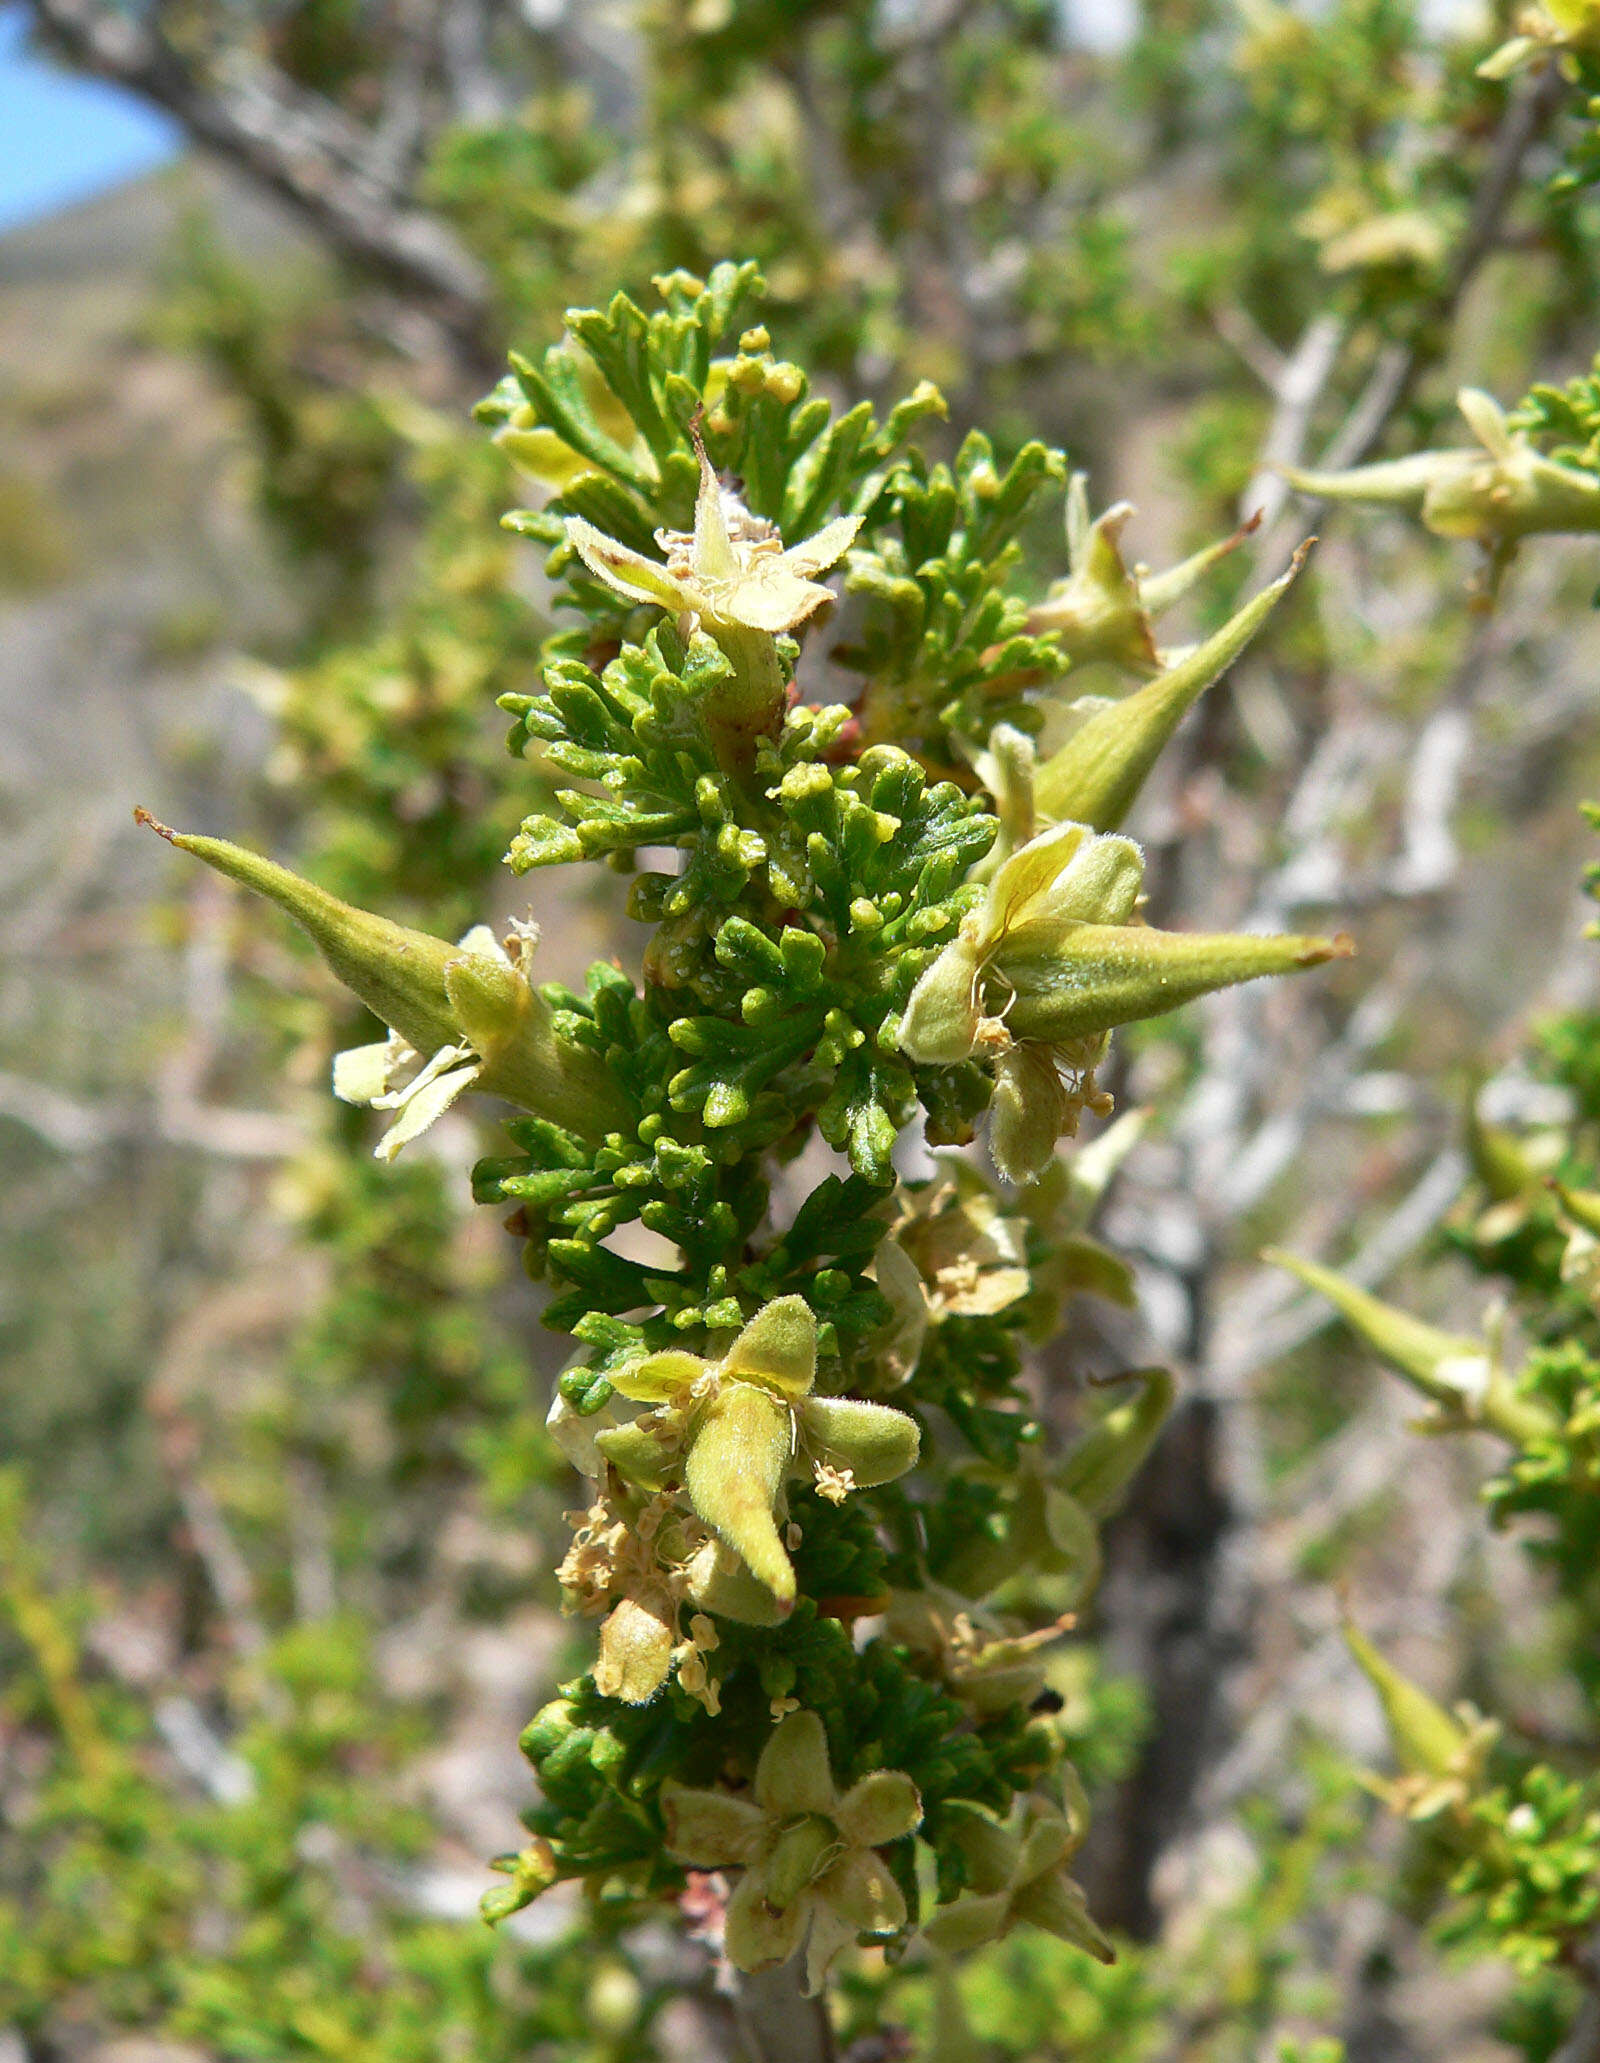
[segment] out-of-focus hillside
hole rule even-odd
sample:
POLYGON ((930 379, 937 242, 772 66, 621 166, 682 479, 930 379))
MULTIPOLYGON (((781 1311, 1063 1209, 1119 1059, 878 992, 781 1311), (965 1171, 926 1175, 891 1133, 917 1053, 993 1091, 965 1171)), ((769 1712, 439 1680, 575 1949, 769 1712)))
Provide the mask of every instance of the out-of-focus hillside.
POLYGON ((295 237, 274 213, 218 176, 182 166, 0 239, 0 1115, 0 1350, 18 1375, 6 1388, 0 1442, 47 1471, 56 1455, 109 1537, 144 1510, 149 1492, 116 1440, 80 1438, 80 1418, 130 1415, 164 1316, 204 1258, 195 1184, 275 1151, 283 1121, 209 1120, 209 1043, 225 1006, 215 955, 168 950, 153 919, 166 855, 132 825, 135 800, 169 807, 185 791, 220 796, 248 782, 263 750, 264 724, 234 682, 239 649, 290 635, 296 607, 250 507, 236 425, 198 366, 162 334, 177 231, 186 211, 204 207, 234 250, 270 267, 295 254, 295 237))

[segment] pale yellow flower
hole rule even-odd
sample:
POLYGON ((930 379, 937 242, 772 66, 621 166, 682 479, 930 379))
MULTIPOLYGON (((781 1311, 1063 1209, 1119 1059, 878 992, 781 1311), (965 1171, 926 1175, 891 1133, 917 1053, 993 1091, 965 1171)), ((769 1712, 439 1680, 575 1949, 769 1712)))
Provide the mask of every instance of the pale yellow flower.
POLYGON ((661 1793, 669 1853, 696 1869, 740 1867, 744 1872, 728 1906, 724 1947, 735 1967, 748 1972, 787 1962, 805 1946, 807 1992, 815 1994, 836 1954, 858 1934, 891 1935, 907 1924, 904 1896, 877 1849, 914 1831, 922 1819, 920 1798, 910 1777, 897 1770, 875 1770, 842 1794, 833 1781, 824 1726, 814 1712, 795 1710, 783 1718, 760 1755, 750 1796, 664 1783, 661 1793))

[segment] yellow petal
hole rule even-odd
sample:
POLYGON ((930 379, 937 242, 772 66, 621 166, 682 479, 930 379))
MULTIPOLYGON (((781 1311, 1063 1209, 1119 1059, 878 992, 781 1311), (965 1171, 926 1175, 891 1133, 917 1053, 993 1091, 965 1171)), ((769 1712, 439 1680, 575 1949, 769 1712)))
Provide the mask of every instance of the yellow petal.
POLYGON ((574 516, 566 518, 566 537, 590 571, 625 599, 679 612, 693 607, 692 599, 665 567, 609 537, 585 519, 574 516))
POLYGON ((624 1364, 607 1374, 617 1392, 633 1401, 652 1404, 670 1403, 679 1399, 706 1374, 711 1364, 685 1350, 668 1349, 624 1364))
POLYGON ((817 1324, 808 1303, 796 1294, 767 1302, 746 1324, 722 1360, 723 1375, 760 1383, 792 1397, 808 1394, 814 1382, 817 1350, 817 1324))
POLYGON ((666 1845, 670 1854, 693 1867, 708 1868, 750 1864, 758 1857, 767 1820, 761 1809, 749 1800, 725 1792, 688 1788, 670 1779, 661 1786, 660 1800, 666 1824, 666 1845))
POLYGON ((735 1968, 748 1973, 788 1962, 798 1951, 812 1911, 812 1899, 807 1896, 780 1910, 766 1902, 762 1872, 750 1869, 735 1890, 728 1904, 724 1941, 725 1951, 735 1968))
POLYGON ((827 571, 841 559, 853 543, 863 521, 860 516, 843 516, 834 519, 811 537, 785 551, 780 563, 793 574, 809 577, 827 571))
POLYGON ((385 1040, 351 1049, 347 1049, 335 1055, 333 1066, 333 1091, 339 1099, 355 1105, 367 1105, 388 1091, 390 1074, 396 1063, 396 1049, 393 1041, 385 1040))
POLYGON ((595 1685, 600 1694, 634 1704, 645 1704, 660 1691, 669 1671, 674 1640, 669 1608, 655 1608, 640 1599, 625 1598, 616 1605, 601 1628, 599 1657, 593 1673, 595 1685))
POLYGON ((803 579, 786 569, 781 558, 758 561, 747 574, 738 580, 715 613, 745 626, 775 635, 795 628, 822 605, 834 599, 830 588, 803 579))
POLYGON ((819 1715, 808 1710, 790 1713, 775 1730, 759 1758, 754 1783, 755 1800, 769 1813, 784 1818, 815 1814, 832 1818, 837 1802, 831 1771, 825 1730, 819 1715))
POLYGON ((407 1095, 398 1115, 382 1136, 375 1150, 375 1156, 384 1162, 392 1161, 402 1148, 429 1128, 463 1093, 477 1082, 481 1073, 481 1066, 474 1060, 470 1065, 435 1075, 407 1095))
POLYGON ((922 1819, 920 1796, 912 1779, 901 1770, 881 1770, 862 1778, 840 1799, 834 1815, 837 1825, 850 1843, 859 1848, 876 1848, 913 1831, 922 1819))
POLYGON ((846 1854, 817 1881, 816 1894, 854 1931, 890 1934, 906 1924, 907 1911, 903 1894, 884 1862, 870 1851, 858 1850, 846 1854))

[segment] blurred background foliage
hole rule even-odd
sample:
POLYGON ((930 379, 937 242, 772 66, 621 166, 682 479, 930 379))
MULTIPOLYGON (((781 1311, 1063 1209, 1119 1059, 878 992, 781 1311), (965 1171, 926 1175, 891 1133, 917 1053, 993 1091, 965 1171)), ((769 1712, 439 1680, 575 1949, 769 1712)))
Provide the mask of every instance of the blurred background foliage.
MULTIPOLYGON (((360 1024, 314 963, 218 884, 175 874, 129 828, 132 802, 278 850, 336 892, 446 933, 526 906, 500 859, 544 776, 506 753, 497 695, 532 692, 548 597, 537 550, 497 527, 518 486, 469 412, 511 347, 542 350, 569 304, 733 254, 762 262, 774 339, 837 396, 883 403, 928 377, 949 397, 946 455, 981 420, 1006 460, 1031 436, 1066 445, 1099 507, 1131 499, 1130 556, 1164 565, 1259 513, 1262 523, 1179 616, 1177 640, 1213 629, 1247 584, 1279 571, 1304 525, 1273 464, 1339 464, 1456 441, 1455 389, 1485 386, 1573 462, 1594 469, 1599 219, 1584 20, 1542 16, 1532 52, 1478 71, 1526 22, 1388 0, 1142 0, 1122 28, 1039 0, 526 0, 292 0, 128 10, 35 0, 44 44, 165 104, 213 155, 0 242, 0 928, 0 1450, 0 2056, 147 2063, 242 2057, 683 2059, 735 2053, 732 2009, 703 1945, 552 1897, 492 1938, 473 1917, 485 1855, 514 1845, 527 1787, 516 1731, 575 1665, 553 1578, 572 1482, 543 1432, 555 1356, 508 1242, 439 1156, 378 1170, 323 1083, 360 1024)), ((842 1988, 847 2055, 1142 2063, 1585 2057, 1581 1996, 1596 1841, 1570 1797, 1515 1791, 1535 1763, 1582 1781, 1595 1764, 1593 1526, 1554 1568, 1481 1520, 1539 1504, 1480 1433, 1426 1444, 1324 1304, 1254 1258, 1264 1240, 1332 1259, 1458 1334, 1513 1290, 1510 1331, 1570 1418, 1600 1343, 1546 1171, 1583 1193, 1600 1181, 1600 991, 1578 891, 1597 764, 1593 547, 1541 542, 1484 608, 1469 550, 1406 522, 1339 515, 1271 633, 1197 715, 1138 819, 1160 921, 1343 923, 1362 951, 1314 996, 1236 994, 1123 1041, 1118 1097, 1156 1112, 1100 1213, 1137 1268, 1137 1319, 1085 1304, 1035 1372, 1044 1413, 1070 1424, 1084 1370, 1170 1356, 1187 1399, 1110 1539, 1107 1584, 1051 1677, 1096 1805, 1084 1879, 1124 1946, 1109 1970, 1049 1939, 1008 1940, 962 1970, 862 1963, 842 1988), (1540 1955, 1502 1954, 1528 1907, 1373 1801, 1356 1773, 1391 1764, 1380 1708, 1340 1640, 1338 1592, 1380 1649, 1439 1694, 1506 1714, 1527 1750, 1498 1806, 1578 1887, 1540 1955)), ((624 919, 562 875, 537 885, 550 977, 628 948, 624 919)), ((1067 569, 1054 524, 1026 540, 1039 591, 1067 569)))

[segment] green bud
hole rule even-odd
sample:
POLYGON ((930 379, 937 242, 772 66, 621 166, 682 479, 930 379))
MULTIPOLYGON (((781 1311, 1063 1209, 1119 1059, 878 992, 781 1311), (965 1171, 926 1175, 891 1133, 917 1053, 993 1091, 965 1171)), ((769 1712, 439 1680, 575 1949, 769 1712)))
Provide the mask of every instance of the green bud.
POLYGON ((1079 822, 1105 832, 1122 824, 1152 766, 1189 709, 1241 654, 1299 573, 1308 548, 1303 546, 1286 573, 1244 606, 1221 630, 1136 692, 1090 715, 1059 750, 1036 770, 1033 795, 1040 815, 1047 820, 1079 822))
POLYGON ((523 1730, 519 1738, 519 1751, 537 1766, 570 1736, 577 1724, 573 1706, 563 1698, 545 1705, 523 1730))
POLYGON ((670 1779, 661 1786, 660 1801, 665 1822, 667 1851, 692 1867, 715 1868, 733 1864, 751 1864, 760 1852, 765 1816, 761 1806, 720 1791, 692 1789, 670 1779))
POLYGON ((506 1919, 532 1902, 559 1879, 559 1867, 549 1841, 536 1837, 527 1847, 515 1854, 496 1858, 490 1866, 506 1875, 511 1881, 484 1893, 480 1901, 480 1911, 484 1920, 492 1925, 506 1919))
POLYGON ((1005 1891, 965 1895, 936 1911, 923 1925, 922 1935, 935 1949, 951 1955, 965 1955, 998 1939, 1007 1931, 1012 1915, 1012 1901, 1005 1891))
POLYGON ((824 1725, 818 1713, 798 1710, 786 1716, 772 1733, 760 1755, 754 1781, 755 1798, 765 1811, 781 1819, 812 1813, 831 1817, 837 1804, 824 1725))

